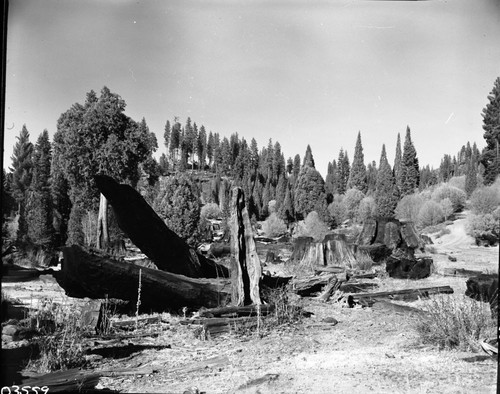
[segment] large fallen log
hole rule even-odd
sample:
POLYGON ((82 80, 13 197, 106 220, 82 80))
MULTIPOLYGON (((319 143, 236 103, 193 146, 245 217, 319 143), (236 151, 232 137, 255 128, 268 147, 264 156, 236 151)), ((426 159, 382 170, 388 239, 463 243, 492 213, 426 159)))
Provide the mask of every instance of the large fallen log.
POLYGON ((195 251, 181 238, 166 226, 164 222, 138 192, 130 186, 125 184, 119 184, 109 176, 95 176, 96 184, 100 191, 107 199, 111 205, 116 217, 120 229, 125 232, 135 245, 154 262, 160 270, 196 278, 203 277, 207 278, 228 277, 229 273, 227 268, 218 264, 195 251))
POLYGON ((392 255, 386 259, 386 270, 390 277, 401 279, 421 279, 429 277, 431 274, 433 263, 433 259, 430 257, 423 257, 415 259, 416 258, 409 259, 405 257, 401 257, 397 258, 392 255))
POLYGON ((158 270, 142 267, 116 260, 106 255, 89 253, 78 246, 74 245, 63 249, 64 258, 60 272, 56 276, 56 280, 65 291, 68 296, 79 298, 89 297, 94 299, 115 298, 134 302, 138 300, 139 272, 141 272, 141 293, 140 298, 142 311, 158 311, 175 310, 185 307, 199 308, 204 307, 212 308, 225 305, 229 302, 231 285, 228 279, 197 279, 158 270))

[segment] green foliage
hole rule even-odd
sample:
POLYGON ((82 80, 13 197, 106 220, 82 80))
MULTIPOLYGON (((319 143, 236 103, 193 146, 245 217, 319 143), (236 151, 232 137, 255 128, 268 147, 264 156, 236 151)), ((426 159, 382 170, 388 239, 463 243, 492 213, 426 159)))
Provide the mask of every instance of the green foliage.
POLYGON ((66 243, 68 246, 75 245, 85 245, 85 239, 83 230, 82 225, 82 221, 85 214, 84 210, 78 202, 72 205, 68 223, 68 233, 66 243))
POLYGON ((303 166, 308 166, 314 168, 315 168, 315 164, 310 145, 307 145, 306 152, 304 157, 304 161, 303 166))
POLYGON ((451 201, 449 198, 445 198, 439 202, 443 212, 444 218, 447 221, 451 214, 452 215, 454 211, 452 202, 451 201))
POLYGON ((339 225, 347 218, 347 214, 345 211, 345 207, 342 203, 344 195, 342 195, 337 194, 333 196, 333 201, 332 203, 328 205, 328 211, 331 218, 333 218, 334 224, 338 226, 339 225))
POLYGON ((352 189, 358 189, 363 193, 367 193, 367 176, 366 167, 364 163, 364 158, 360 132, 358 132, 354 156, 347 185, 347 188, 352 189))
POLYGON ((362 191, 354 188, 346 191, 344 198, 342 200, 343 210, 347 219, 355 219, 357 216, 360 203, 365 196, 362 191))
POLYGON ((489 236, 498 238, 500 234, 500 208, 497 209, 491 213, 481 214, 469 214, 467 218, 466 226, 466 230, 468 234, 475 238, 478 238, 484 236, 489 236))
POLYGON ((476 188, 478 184, 478 173, 477 162, 476 164, 474 157, 467 165, 466 173, 465 177, 464 186, 464 190, 466 193, 467 197, 470 197, 476 188))
POLYGON ((33 163, 34 167, 31 185, 28 191, 28 197, 26 202, 27 210, 28 239, 34 243, 44 245, 51 245, 53 241, 53 231, 52 200, 50 183, 51 165, 51 147, 47 130, 44 130, 38 139, 33 152, 33 163))
POLYGON ((199 199, 192 181, 187 175, 182 174, 180 175, 167 177, 161 180, 160 189, 154 203, 154 208, 157 213, 165 222, 168 227, 187 242, 193 245, 196 241, 196 232, 200 218, 201 205, 199 199))
POLYGON ((294 237, 308 236, 314 238, 314 240, 319 241, 323 240, 325 236, 328 232, 328 228, 324 221, 320 217, 316 211, 311 211, 303 221, 299 221, 295 229, 294 237))
POLYGON ((377 206, 377 216, 392 218, 399 199, 399 195, 393 173, 387 160, 385 146, 383 144, 379 168, 377 175, 377 182, 376 186, 375 199, 377 206))
POLYGON ((305 218, 310 212, 315 211, 322 217, 326 218, 327 213, 326 196, 324 180, 319 172, 312 167, 308 166, 304 166, 300 171, 298 178, 295 185, 294 199, 294 207, 295 213, 298 218, 305 218))
POLYGON ((410 128, 407 126, 401 166, 401 183, 400 192, 402 196, 413 194, 419 185, 420 177, 419 165, 417 156, 415 148, 412 142, 410 132, 410 128))
POLYGON ((357 218, 358 222, 362 223, 369 219, 371 219, 375 218, 376 212, 376 203, 374 198, 370 196, 366 196, 368 197, 365 197, 360 201, 357 213, 357 218))
POLYGON ((464 191, 465 191, 465 175, 461 175, 459 176, 454 176, 448 180, 447 184, 448 186, 452 186, 464 191))
POLYGON ((209 203, 201 207, 200 213, 200 217, 204 219, 219 219, 221 216, 221 211, 219 207, 216 203, 209 203))
POLYGON ((262 225, 262 229, 267 237, 277 237, 286 233, 287 227, 284 220, 280 219, 276 213, 271 213, 268 218, 264 221, 262 225))
POLYGON ((125 115, 125 100, 104 86, 99 97, 92 91, 88 93, 85 104, 75 104, 60 116, 54 138, 54 157, 59 163, 60 170, 69 183, 72 202, 80 199, 85 209, 94 209, 98 203, 98 192, 93 177, 97 174, 106 174, 121 182, 130 182, 134 187, 140 176, 138 169, 139 164, 147 159, 157 147, 155 134, 150 132, 144 118, 138 123, 125 115))
POLYGON ((478 215, 483 214, 490 214, 500 206, 500 182, 496 182, 496 183, 490 186, 482 187, 474 191, 471 197, 470 202, 470 207, 473 213, 478 215))
POLYGON ((422 206, 419 212, 417 219, 418 227, 423 228, 429 226, 435 225, 442 222, 444 219, 444 214, 440 204, 432 200, 425 202, 422 206))
POLYGON ((453 207, 453 212, 458 212, 462 210, 465 206, 466 200, 466 193, 462 190, 456 187, 446 184, 442 184, 435 189, 432 193, 432 199, 438 203, 447 197, 452 203, 453 207))
POLYGON ((341 147, 339 154, 337 162, 337 181, 338 179, 337 192, 340 194, 344 194, 347 189, 347 183, 349 179, 350 171, 350 165, 347 153, 346 151, 345 153, 341 147))
POLYGON ((288 222, 292 221, 295 215, 294 208, 292 193, 288 184, 285 188, 285 198, 283 203, 279 208, 278 213, 280 218, 288 222))
POLYGON ((500 76, 495 80, 493 88, 488 97, 489 102, 483 110, 482 112, 484 133, 483 136, 487 144, 482 153, 480 160, 485 169, 484 176, 484 182, 486 186, 494 182, 496 178, 500 173, 500 117, 500 76))
POLYGON ((425 200, 421 195, 417 194, 412 194, 403 197, 398 203, 395 212, 395 217, 399 220, 408 220, 413 222, 417 222, 418 216, 420 210, 424 204, 425 200))
POLYGON ((495 332, 496 324, 492 318, 489 304, 476 301, 466 296, 459 297, 452 295, 437 295, 426 301, 423 308, 426 313, 422 318, 416 319, 416 329, 423 342, 435 345, 442 349, 450 349, 455 348, 476 351, 480 350, 479 340, 492 336, 495 332))
POLYGON ((395 160, 393 169, 393 173, 396 181, 396 185, 400 191, 402 187, 402 161, 401 140, 400 133, 398 133, 397 138, 396 151, 395 156, 395 160))
POLYGON ((26 197, 26 193, 31 183, 33 167, 32 157, 33 149, 33 145, 29 140, 29 133, 25 125, 23 125, 22 129, 13 148, 13 154, 11 158, 12 162, 12 167, 9 168, 13 174, 12 185, 12 190, 14 198, 19 202, 23 201, 26 197))

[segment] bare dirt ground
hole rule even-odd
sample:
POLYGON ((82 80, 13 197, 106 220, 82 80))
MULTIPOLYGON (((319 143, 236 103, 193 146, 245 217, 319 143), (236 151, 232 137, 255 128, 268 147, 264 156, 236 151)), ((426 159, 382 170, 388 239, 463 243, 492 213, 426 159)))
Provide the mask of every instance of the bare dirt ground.
MULTIPOLYGON (((421 344, 414 329, 414 316, 388 310, 376 303, 372 308, 347 308, 344 304, 334 302, 322 303, 312 298, 302 298, 303 308, 315 314, 300 323, 268 331, 264 327, 260 333, 230 334, 206 341, 197 338, 192 328, 179 324, 179 317, 165 316, 160 326, 161 334, 155 338, 141 338, 141 344, 169 345, 169 348, 143 350, 121 358, 105 358, 95 362, 94 369, 110 369, 131 368, 138 372, 134 375, 101 378, 99 387, 119 390, 123 392, 182 393, 193 387, 205 393, 345 393, 357 392, 394 393, 496 393, 497 375, 497 362, 484 354, 444 350, 421 344), (323 322, 325 317, 333 317, 339 322, 335 325, 323 322)), ((461 216, 449 227, 451 232, 434 241, 437 272, 427 279, 415 281, 386 278, 374 280, 381 290, 449 285, 454 289, 456 298, 464 295, 466 278, 445 277, 439 274, 446 267, 466 268, 498 273, 498 247, 477 247, 464 230, 465 219, 461 216), (450 262, 448 255, 458 258, 456 262, 450 262)), ((3 291, 13 297, 28 301, 41 296, 60 297, 61 302, 70 302, 47 276, 37 281, 3 285, 3 291)), ((419 308, 426 301, 421 300, 403 304, 419 308)))

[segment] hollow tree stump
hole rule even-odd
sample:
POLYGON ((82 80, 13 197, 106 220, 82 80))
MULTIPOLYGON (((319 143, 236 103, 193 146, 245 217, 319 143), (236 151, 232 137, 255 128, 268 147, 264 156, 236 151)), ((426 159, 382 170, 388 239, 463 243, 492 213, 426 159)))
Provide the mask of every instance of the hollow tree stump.
POLYGON ((250 221, 243 191, 240 187, 235 187, 232 192, 230 227, 231 235, 231 267, 232 295, 231 300, 233 305, 240 306, 251 304, 261 304, 259 283, 262 273, 261 264, 256 249, 252 228, 250 221))

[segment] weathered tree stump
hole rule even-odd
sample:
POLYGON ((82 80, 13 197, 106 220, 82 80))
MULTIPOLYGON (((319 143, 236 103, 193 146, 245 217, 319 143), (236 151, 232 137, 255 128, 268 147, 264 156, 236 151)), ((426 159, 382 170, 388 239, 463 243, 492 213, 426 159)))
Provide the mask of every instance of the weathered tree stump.
POLYGON ((291 260, 292 262, 307 266, 330 265, 334 265, 352 268, 356 267, 356 261, 353 252, 347 243, 345 235, 341 234, 327 234, 322 242, 316 242, 310 237, 299 237, 295 240, 291 260))
POLYGON ((433 262, 432 258, 426 257, 415 259, 408 259, 404 257, 400 258, 396 258, 392 256, 389 256, 386 261, 386 270, 389 274, 390 277, 402 279, 421 279, 429 277, 431 275, 433 262))
POLYGON ((256 250, 252 228, 250 221, 243 191, 240 187, 235 187, 232 192, 230 227, 231 235, 231 268, 232 296, 231 300, 233 305, 240 306, 251 304, 261 304, 259 284, 262 273, 261 264, 256 250))
POLYGON ((477 276, 469 278, 466 282, 467 289, 466 287, 465 295, 478 301, 486 302, 490 303, 492 315, 495 319, 498 317, 498 291, 499 287, 498 274, 481 274, 477 276))

